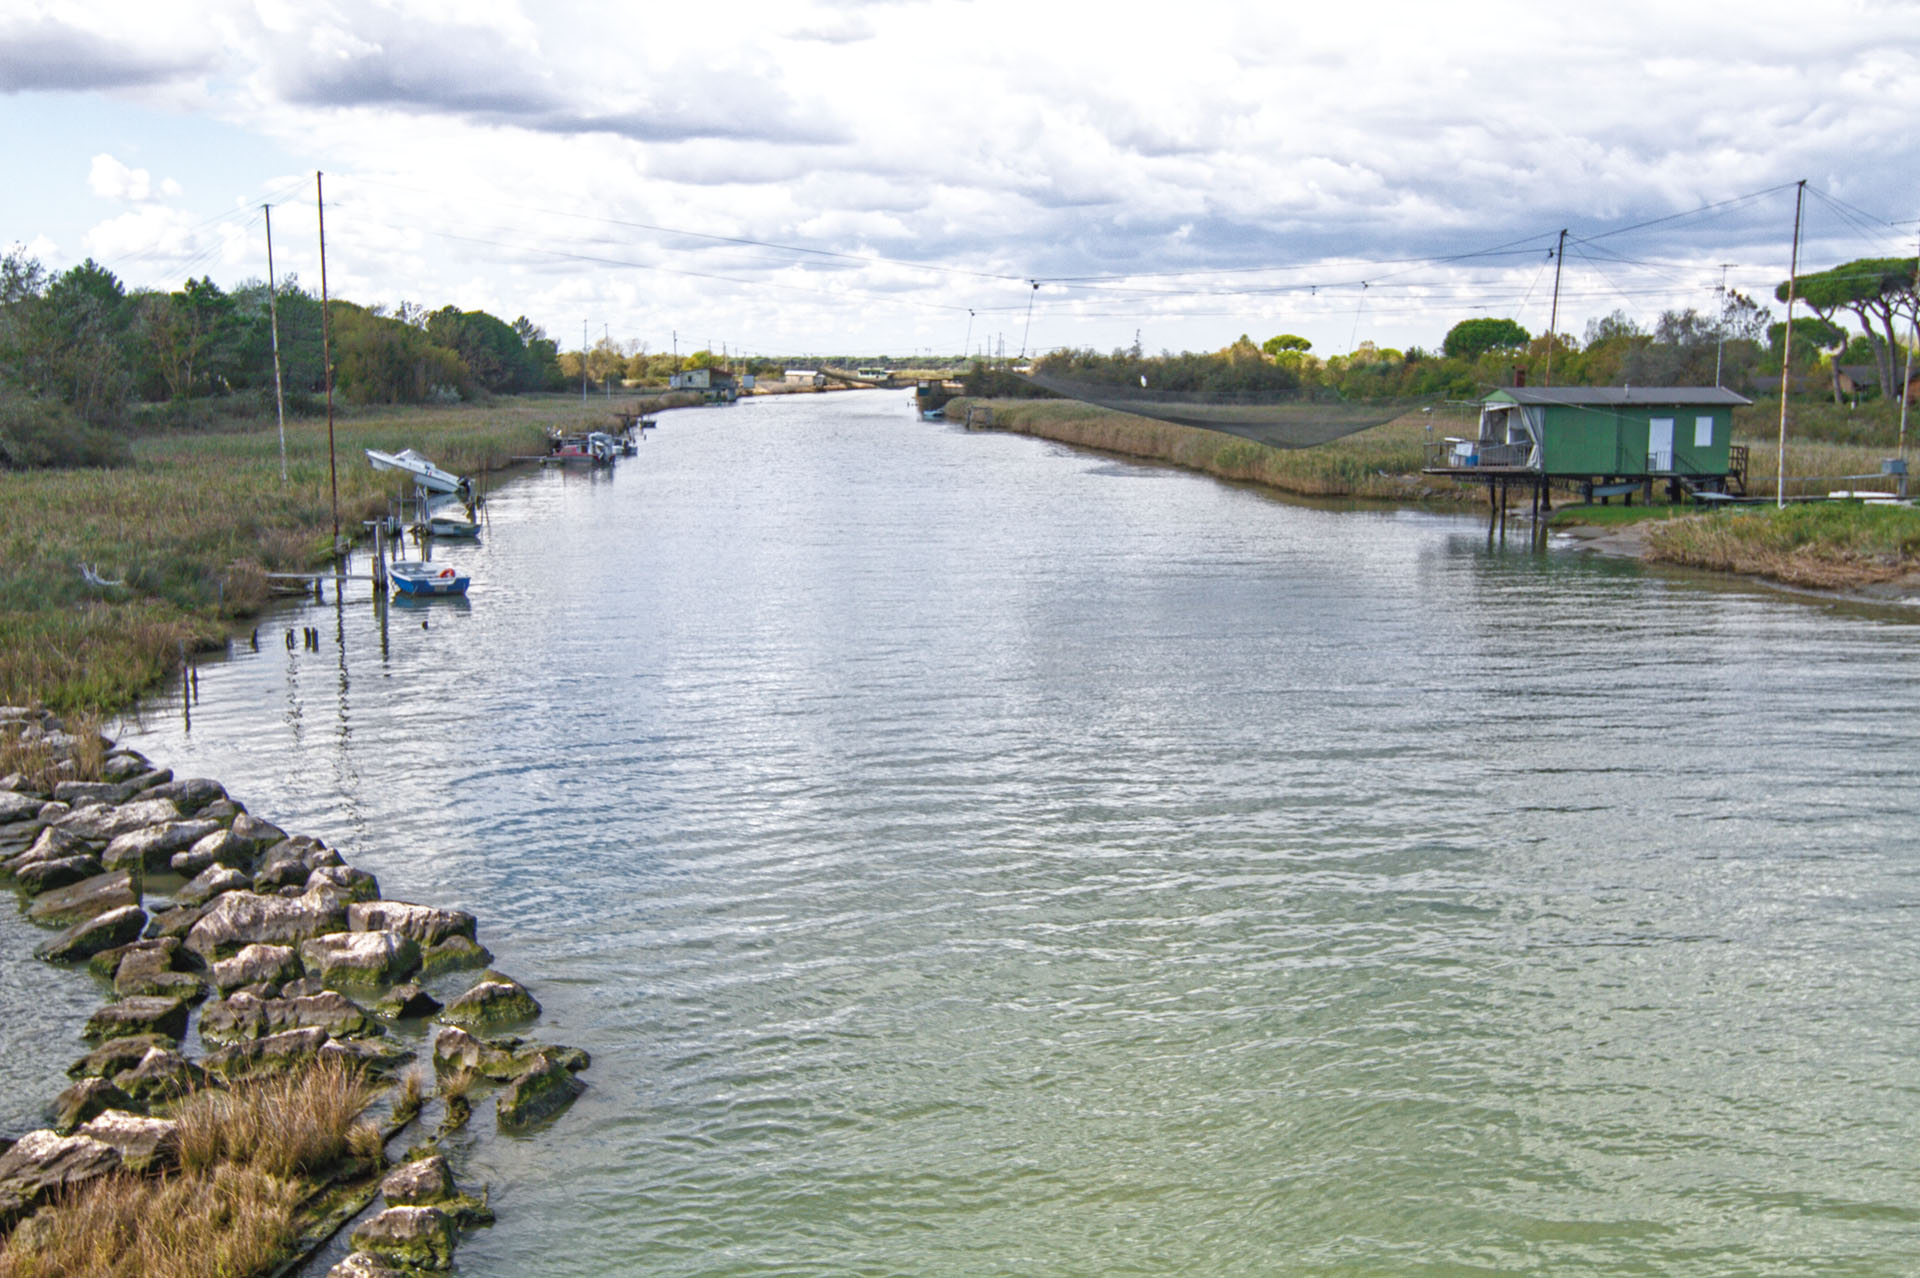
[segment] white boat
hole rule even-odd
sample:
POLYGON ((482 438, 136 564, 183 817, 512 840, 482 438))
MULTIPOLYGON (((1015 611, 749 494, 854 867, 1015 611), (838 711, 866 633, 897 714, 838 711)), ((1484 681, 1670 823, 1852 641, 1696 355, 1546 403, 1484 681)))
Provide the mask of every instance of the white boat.
POLYGON ((375 470, 401 472, 411 476, 416 485, 431 492, 451 494, 461 491, 464 480, 436 466, 429 460, 411 449, 405 449, 395 455, 372 449, 365 449, 366 454, 375 470))

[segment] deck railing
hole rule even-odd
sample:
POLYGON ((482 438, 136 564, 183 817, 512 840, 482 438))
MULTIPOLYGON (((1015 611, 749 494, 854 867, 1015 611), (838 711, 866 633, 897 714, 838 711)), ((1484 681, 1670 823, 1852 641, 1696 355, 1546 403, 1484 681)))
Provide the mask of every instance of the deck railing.
POLYGON ((1534 447, 1529 443, 1509 444, 1482 443, 1471 441, 1446 441, 1425 444, 1425 465, 1430 469, 1499 468, 1527 467, 1534 447))

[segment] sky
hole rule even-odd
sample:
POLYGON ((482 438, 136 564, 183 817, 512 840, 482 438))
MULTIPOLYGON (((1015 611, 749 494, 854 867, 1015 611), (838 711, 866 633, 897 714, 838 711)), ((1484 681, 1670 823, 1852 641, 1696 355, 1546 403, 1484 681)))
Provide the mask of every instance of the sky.
POLYGON ((0 0, 0 246, 17 245, 55 270, 92 256, 133 286, 170 289, 203 274, 227 288, 268 274, 263 205, 272 206, 274 269, 318 291, 317 182, 324 195, 328 292, 365 304, 451 306, 531 318, 566 348, 604 337, 651 351, 711 347, 752 355, 1038 352, 1063 346, 1195 350, 1296 332, 1328 356, 1362 344, 1436 347, 1459 319, 1494 314, 1546 331, 1559 267, 1558 331, 1619 310, 1649 328, 1664 309, 1713 310, 1721 283, 1769 301, 1792 253, 1797 181, 1806 180, 1803 270, 1864 256, 1913 256, 1920 229, 1920 9, 1886 2, 1648 0, 1590 3, 1055 3, 1051 0, 740 0, 721 9, 510 0, 213 0, 198 4, 0 0))

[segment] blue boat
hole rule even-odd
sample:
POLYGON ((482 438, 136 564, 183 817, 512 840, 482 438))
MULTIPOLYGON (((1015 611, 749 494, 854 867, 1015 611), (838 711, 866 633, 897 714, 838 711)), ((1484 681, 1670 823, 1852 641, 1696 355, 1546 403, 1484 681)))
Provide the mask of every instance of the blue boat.
POLYGON ((398 592, 406 595, 428 596, 466 595, 471 579, 448 566, 421 561, 398 561, 389 565, 388 574, 398 592))

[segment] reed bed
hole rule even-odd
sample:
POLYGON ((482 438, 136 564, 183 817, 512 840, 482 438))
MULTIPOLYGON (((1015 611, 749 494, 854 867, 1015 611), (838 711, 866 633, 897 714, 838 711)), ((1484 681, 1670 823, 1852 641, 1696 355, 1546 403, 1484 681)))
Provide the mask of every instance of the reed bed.
MULTIPOLYGON (((1418 412, 1313 449, 1278 449, 1233 436, 1136 417, 1077 402, 1040 400, 992 400, 995 429, 1023 433, 1127 456, 1160 461, 1231 480, 1257 484, 1298 495, 1398 500, 1430 498, 1457 499, 1469 495, 1447 480, 1419 475, 1429 424, 1439 430, 1440 425, 1418 412)), ((961 399, 949 405, 949 414, 963 419, 970 401, 961 399)), ((1456 430, 1458 423, 1447 421, 1446 430, 1456 430)))
POLYGON ((1911 507, 1849 502, 1825 502, 1718 512, 1658 523, 1649 528, 1649 557, 1663 562, 1764 577, 1799 587, 1842 589, 1892 581, 1920 571, 1920 511, 1911 507))
POLYGON ((0 1249, 0 1278, 51 1278, 78 1275, 120 1278, 241 1278, 270 1272, 287 1259, 299 1232, 299 1212, 339 1161, 367 1142, 359 1117, 376 1090, 359 1069, 324 1060, 301 1071, 236 1087, 196 1093, 179 1104, 179 1168, 157 1179, 118 1174, 82 1187, 25 1221, 0 1249))
MULTIPOLYGON (((279 436, 271 417, 253 419, 245 430, 155 436, 135 441, 135 464, 122 469, 0 473, 0 703, 41 703, 59 710, 121 708, 176 667, 183 651, 217 644, 237 620, 256 613, 268 599, 266 572, 311 570, 329 560, 333 529, 326 427, 309 419, 288 424, 287 479, 281 482, 279 436)), ((335 423, 341 532, 358 534, 362 520, 382 515, 400 486, 395 476, 372 471, 362 450, 414 447, 456 473, 487 475, 544 450, 546 428, 581 429, 611 424, 608 404, 561 395, 500 399, 488 405, 370 411, 335 423)))

